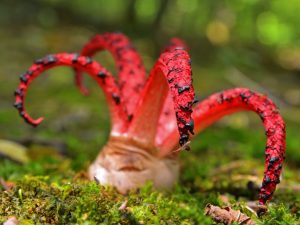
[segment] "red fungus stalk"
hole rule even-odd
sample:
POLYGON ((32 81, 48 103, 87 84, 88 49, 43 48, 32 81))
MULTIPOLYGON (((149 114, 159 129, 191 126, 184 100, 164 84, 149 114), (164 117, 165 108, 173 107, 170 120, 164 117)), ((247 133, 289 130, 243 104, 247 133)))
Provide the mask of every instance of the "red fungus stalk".
POLYGON ((119 33, 107 33, 93 37, 82 50, 81 55, 64 53, 49 55, 35 62, 20 78, 21 82, 15 93, 16 99, 15 106, 25 121, 32 125, 36 126, 40 124, 43 118, 33 120, 25 110, 24 103, 27 89, 30 83, 44 71, 57 66, 70 66, 76 70, 76 82, 83 94, 89 93, 82 83, 82 70, 90 75, 103 90, 110 110, 112 127, 110 137, 95 161, 89 168, 89 176, 101 184, 109 184, 114 186, 122 193, 139 187, 149 180, 158 188, 170 188, 176 182, 178 175, 178 162, 174 151, 188 142, 191 134, 197 134, 208 126, 225 116, 243 110, 256 112, 262 120, 265 128, 267 137, 265 167, 264 177, 259 197, 259 202, 264 205, 272 196, 280 177, 285 150, 285 124, 274 103, 265 96, 250 91, 244 88, 238 88, 215 94, 196 105, 192 80, 191 61, 184 44, 180 39, 172 39, 155 64, 147 80, 145 78, 145 70, 141 59, 127 37, 119 33), (89 57, 101 50, 109 50, 116 61, 118 72, 117 80, 114 79, 111 73, 89 57))
MULTIPOLYGON (((132 116, 133 112, 135 108, 146 79, 146 72, 141 58, 137 52, 132 44, 126 36, 120 33, 106 33, 94 36, 83 48, 80 55, 87 56, 92 56, 98 52, 104 50, 108 50, 112 55, 116 62, 116 66, 118 73, 118 81, 120 92, 122 96, 123 105, 126 109, 128 115, 129 121, 132 116)), ((76 73, 75 77, 76 83, 79 88, 84 95, 88 94, 87 88, 83 86, 82 75, 81 70, 76 69, 76 73)))

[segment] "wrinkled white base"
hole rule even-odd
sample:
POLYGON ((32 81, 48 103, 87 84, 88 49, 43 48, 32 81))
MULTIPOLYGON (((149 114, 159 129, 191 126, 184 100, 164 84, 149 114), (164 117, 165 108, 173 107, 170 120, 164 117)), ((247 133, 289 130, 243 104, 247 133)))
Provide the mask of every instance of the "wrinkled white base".
POLYGON ((95 180, 103 185, 111 185, 117 188, 120 193, 126 194, 129 190, 133 190, 142 186, 148 181, 152 182, 155 188, 160 189, 169 189, 174 185, 177 180, 179 171, 179 165, 176 159, 165 158, 161 159, 145 151, 133 146, 112 144, 108 143, 103 149, 93 164, 89 167, 89 175, 90 179, 95 180))

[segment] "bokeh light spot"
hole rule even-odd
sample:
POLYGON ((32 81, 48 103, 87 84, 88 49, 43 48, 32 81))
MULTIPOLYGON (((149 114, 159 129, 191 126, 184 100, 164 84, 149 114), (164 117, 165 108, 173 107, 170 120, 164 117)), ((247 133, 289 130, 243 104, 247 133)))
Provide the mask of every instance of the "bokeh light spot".
POLYGON ((230 38, 230 32, 227 25, 220 21, 219 21, 216 20, 209 23, 206 30, 206 35, 210 42, 215 45, 224 45, 229 42, 230 38))

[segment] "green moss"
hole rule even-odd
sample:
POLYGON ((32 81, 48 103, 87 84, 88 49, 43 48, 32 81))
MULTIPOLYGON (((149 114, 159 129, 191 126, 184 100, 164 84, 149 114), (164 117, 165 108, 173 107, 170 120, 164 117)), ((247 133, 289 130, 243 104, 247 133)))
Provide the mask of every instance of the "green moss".
POLYGON ((280 205, 273 206, 269 208, 268 214, 267 214, 263 217, 263 221, 258 221, 258 224, 270 225, 277 224, 299 224, 299 218, 297 219, 295 215, 292 215, 287 207, 283 204, 278 204, 280 205))
POLYGON ((18 181, 11 192, 1 192, 0 215, 0 221, 3 222, 8 216, 15 215, 22 222, 30 222, 34 224, 83 224, 99 224, 103 223, 108 224, 191 224, 210 224, 210 220, 203 215, 202 209, 208 201, 216 201, 216 196, 205 194, 193 196, 183 189, 178 187, 173 194, 154 192, 149 184, 140 190, 127 196, 119 195, 113 188, 107 187, 100 187, 94 182, 88 182, 83 180, 79 180, 56 182, 50 182, 50 178, 44 177, 23 176, 22 181, 18 181), (119 208, 125 200, 128 201, 126 210, 119 210, 119 208))
MULTIPOLYGON (((255 131, 229 128, 225 132, 216 127, 208 130, 193 141, 192 152, 182 152, 181 156, 182 168, 179 184, 171 192, 163 193, 152 190, 151 184, 147 184, 141 189, 126 196, 118 194, 112 187, 101 187, 80 177, 80 170, 86 171, 90 156, 79 154, 74 154, 73 158, 66 158, 54 156, 45 158, 39 158, 24 165, 19 165, 7 160, 1 160, 0 176, 7 180, 13 181, 17 184, 11 191, 7 192, 0 190, 0 223, 4 221, 10 216, 14 215, 24 224, 212 224, 212 220, 204 215, 204 208, 207 203, 223 206, 219 198, 219 193, 224 194, 229 197, 231 203, 234 207, 248 214, 260 224, 295 224, 300 222, 300 194, 288 188, 300 183, 297 170, 285 166, 284 178, 281 185, 288 187, 284 189, 278 189, 272 202, 269 207, 269 213, 259 220, 246 209, 243 202, 257 199, 257 189, 249 189, 247 175, 256 176, 259 183, 263 174, 263 159, 258 159, 252 155, 257 147, 263 148, 263 139, 254 140, 245 138, 250 135, 256 136, 255 131), (233 160, 243 160, 242 165, 232 170, 218 170, 223 166, 228 167, 233 160), (118 208, 127 200, 127 207, 124 211, 118 208), (234 180, 234 176, 246 176, 239 181, 234 180)), ((76 143, 70 148, 84 152, 76 143)), ((96 148, 94 143, 90 146, 96 148)), ((259 154, 263 155, 263 150, 259 154)))
MULTIPOLYGON (((26 175, 20 176, 16 181, 16 185, 10 192, 0 192, 0 222, 4 221, 10 216, 14 215, 20 220, 22 224, 212 224, 212 221, 203 214, 204 208, 207 203, 211 203, 217 205, 222 205, 215 190, 207 189, 203 185, 201 191, 197 190, 195 185, 193 188, 184 188, 182 184, 175 187, 173 191, 166 193, 158 192, 153 190, 151 184, 147 184, 141 189, 126 196, 121 195, 114 189, 110 187, 98 186, 95 182, 91 182, 81 178, 72 172, 68 172, 69 178, 64 174, 53 176, 32 176, 26 175), (119 207, 127 200, 127 208, 120 211, 119 207), (74 179, 69 176, 73 174, 74 179)), ((281 195, 280 190, 275 202, 269 208, 269 213, 260 220, 257 219, 260 224, 295 224, 299 219, 297 212, 299 206, 300 198, 295 193, 289 196, 281 195), (284 204, 280 203, 276 204, 276 202, 284 202, 284 204)), ((254 215, 249 213, 245 208, 242 203, 237 203, 236 199, 231 195, 229 195, 234 208, 239 209, 256 219, 254 215)))

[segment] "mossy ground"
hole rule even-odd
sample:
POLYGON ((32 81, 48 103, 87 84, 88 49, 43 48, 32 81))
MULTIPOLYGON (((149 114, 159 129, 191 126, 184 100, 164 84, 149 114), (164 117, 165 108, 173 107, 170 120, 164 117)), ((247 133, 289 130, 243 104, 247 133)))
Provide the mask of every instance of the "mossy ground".
POLYGON ((204 208, 207 202, 221 206, 225 204, 221 199, 226 196, 233 207, 241 210, 251 216, 260 224, 295 224, 299 223, 300 194, 289 189, 300 181, 296 169, 285 168, 284 178, 275 195, 267 215, 260 219, 256 218, 245 206, 246 201, 257 199, 257 189, 249 187, 249 181, 253 181, 253 176, 259 183, 263 172, 263 162, 262 157, 263 153, 256 148, 262 148, 263 140, 257 132, 238 128, 231 128, 223 129, 219 127, 213 127, 201 135, 193 143, 191 152, 183 152, 181 157, 182 167, 181 177, 177 186, 170 192, 158 192, 152 189, 151 184, 147 184, 141 189, 126 196, 120 195, 112 187, 99 187, 95 182, 85 180, 84 171, 87 165, 85 161, 80 160, 80 154, 72 159, 54 154, 50 157, 42 157, 24 165, 19 165, 7 160, 1 160, 0 176, 17 184, 10 192, 0 192, 0 222, 4 221, 10 216, 14 215, 24 224, 212 224, 212 220, 204 215, 204 208), (126 209, 118 209, 127 200, 126 209), (261 139, 261 142, 254 141, 261 139))

